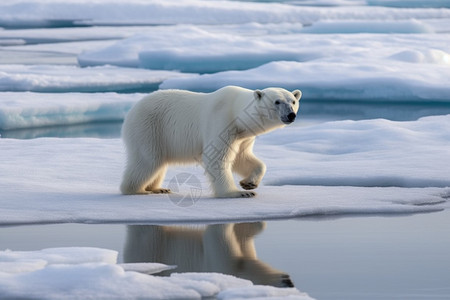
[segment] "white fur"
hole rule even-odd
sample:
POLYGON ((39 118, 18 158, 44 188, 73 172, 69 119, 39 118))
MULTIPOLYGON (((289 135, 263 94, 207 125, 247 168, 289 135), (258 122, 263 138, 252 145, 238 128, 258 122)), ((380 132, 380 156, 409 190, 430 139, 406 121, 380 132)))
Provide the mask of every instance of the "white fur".
POLYGON ((256 193, 238 190, 234 183, 232 173, 233 171, 242 176, 241 186, 246 189, 257 188, 267 168, 252 152, 255 136, 284 126, 289 113, 297 114, 301 91, 290 92, 279 88, 270 88, 260 91, 254 91, 229 85, 212 93, 197 93, 181 90, 166 90, 154 92, 141 100, 132 108, 125 119, 121 133, 127 149, 127 165, 121 186, 122 194, 166 193, 171 191, 161 188, 168 164, 202 162, 217 197, 252 197, 256 193))

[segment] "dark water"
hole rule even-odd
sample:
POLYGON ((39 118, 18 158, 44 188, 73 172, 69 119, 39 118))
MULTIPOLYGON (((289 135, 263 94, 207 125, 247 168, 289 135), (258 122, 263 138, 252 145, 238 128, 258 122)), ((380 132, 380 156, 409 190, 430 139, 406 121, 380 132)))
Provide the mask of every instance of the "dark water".
POLYGON ((308 219, 232 224, 175 226, 141 225, 96 225, 72 224, 0 227, 0 249, 23 250, 36 250, 51 247, 85 246, 113 249, 119 251, 119 262, 155 261, 178 266, 177 272, 200 271, 222 272, 250 279, 256 283, 278 286, 287 286, 293 283, 297 288, 315 298, 325 300, 330 299, 450 299, 450 240, 449 211, 436 213, 401 216, 350 217, 335 219, 308 219))

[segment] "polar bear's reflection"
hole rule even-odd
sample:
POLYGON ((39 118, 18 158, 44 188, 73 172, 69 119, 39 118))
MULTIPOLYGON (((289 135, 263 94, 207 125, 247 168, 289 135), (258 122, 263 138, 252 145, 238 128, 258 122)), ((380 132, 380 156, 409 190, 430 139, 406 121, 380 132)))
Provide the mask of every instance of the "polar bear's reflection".
POLYGON ((217 272, 232 275, 250 280, 255 284, 271 285, 278 287, 294 287, 288 274, 275 269, 257 258, 253 237, 264 229, 266 223, 260 222, 253 223, 228 224, 210 225, 200 228, 173 226, 143 225, 136 225, 128 226, 127 240, 124 252, 124 259, 125 263, 140 262, 156 262, 178 266, 174 271, 166 271, 161 275, 167 275, 173 272, 217 272))

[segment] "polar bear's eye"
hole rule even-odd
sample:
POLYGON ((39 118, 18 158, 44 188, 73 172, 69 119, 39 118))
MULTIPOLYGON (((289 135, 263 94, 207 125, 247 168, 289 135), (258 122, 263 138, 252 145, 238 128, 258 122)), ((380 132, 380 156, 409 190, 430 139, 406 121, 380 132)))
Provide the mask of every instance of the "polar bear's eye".
POLYGON ((296 101, 293 101, 293 105, 297 104, 296 103, 296 101))
POLYGON ((276 105, 279 105, 280 103, 279 99, 278 101, 277 99, 275 102, 276 105))

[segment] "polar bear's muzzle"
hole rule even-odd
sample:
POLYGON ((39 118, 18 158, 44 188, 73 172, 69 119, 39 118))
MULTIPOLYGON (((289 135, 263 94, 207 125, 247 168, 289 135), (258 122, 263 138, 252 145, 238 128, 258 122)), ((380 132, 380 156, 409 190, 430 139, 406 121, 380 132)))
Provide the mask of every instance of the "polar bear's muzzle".
POLYGON ((294 112, 289 113, 287 116, 286 116, 282 118, 281 117, 281 121, 285 124, 290 124, 295 121, 296 115, 294 112))
POLYGON ((295 121, 296 117, 296 113, 295 113, 290 105, 286 103, 283 107, 280 112, 281 118, 280 118, 283 123, 286 124, 290 124, 295 121))
POLYGON ((296 114, 294 112, 290 112, 292 113, 289 113, 287 117, 288 123, 292 123, 295 119, 296 118, 296 114))

